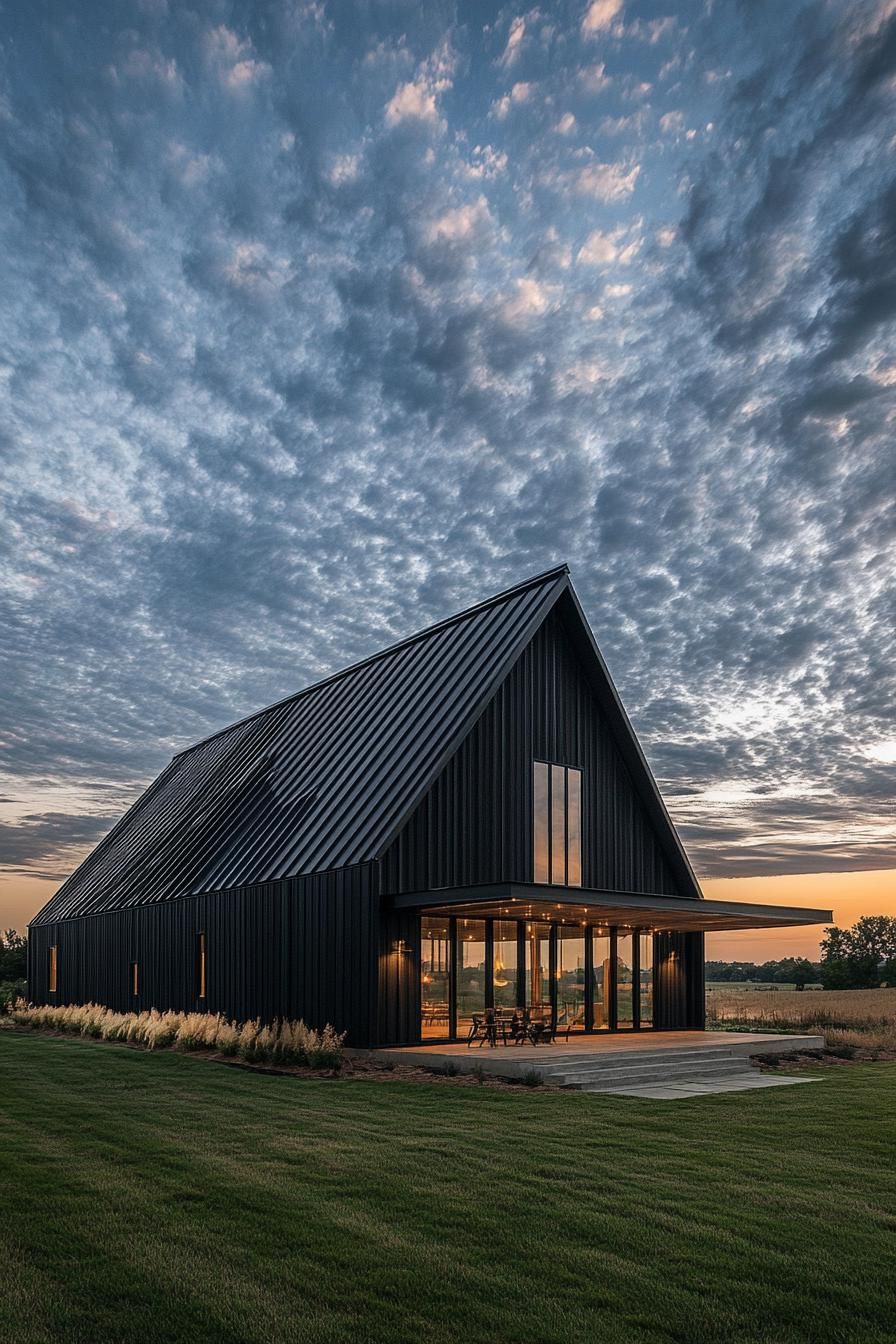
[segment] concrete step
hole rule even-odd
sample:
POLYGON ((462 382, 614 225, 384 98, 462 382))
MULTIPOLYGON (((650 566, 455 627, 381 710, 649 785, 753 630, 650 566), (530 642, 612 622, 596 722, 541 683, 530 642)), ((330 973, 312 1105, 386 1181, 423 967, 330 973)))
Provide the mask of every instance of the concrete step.
POLYGON ((703 1066, 719 1067, 734 1072, 751 1067, 747 1057, 729 1054, 715 1055, 694 1052, 688 1054, 653 1057, 641 1060, 632 1054, 616 1060, 597 1059, 593 1057, 589 1060, 558 1060, 549 1064, 536 1063, 532 1065, 545 1079, 561 1076, 574 1076, 579 1073, 599 1072, 603 1075, 633 1071, 646 1072, 691 1066, 703 1066))
POLYGON ((581 1090, 608 1089, 632 1086, 661 1086, 677 1082, 707 1082, 717 1078, 748 1078, 756 1074, 747 1057, 722 1047, 660 1052, 621 1052, 615 1055, 566 1057, 531 1065, 544 1081, 581 1090))
POLYGON ((599 1062, 608 1066, 622 1062, 628 1063, 633 1060, 652 1062, 683 1058, 746 1058, 744 1054, 727 1046, 710 1046, 701 1048, 688 1048, 657 1050, 622 1050, 581 1053, 569 1052, 559 1047, 542 1047, 545 1053, 533 1062, 539 1067, 546 1067, 599 1062))
POLYGON ((748 1068, 744 1069, 726 1068, 715 1065, 697 1063, 664 1069, 617 1071, 605 1074, 598 1071, 565 1077, 560 1076, 545 1080, 557 1085, 581 1089, 599 1086, 608 1088, 636 1083, 645 1085, 652 1084, 658 1085, 675 1080, 693 1080, 735 1076, 750 1077, 755 1071, 748 1068))
POLYGON ((731 1076, 722 1075, 710 1080, 688 1082, 683 1080, 649 1084, 625 1084, 617 1086, 599 1085, 585 1087, 580 1090, 589 1094, 629 1096, 657 1100, 690 1099, 702 1096, 790 1086, 822 1081, 818 1076, 772 1076, 752 1069, 750 1077, 739 1073, 731 1076))

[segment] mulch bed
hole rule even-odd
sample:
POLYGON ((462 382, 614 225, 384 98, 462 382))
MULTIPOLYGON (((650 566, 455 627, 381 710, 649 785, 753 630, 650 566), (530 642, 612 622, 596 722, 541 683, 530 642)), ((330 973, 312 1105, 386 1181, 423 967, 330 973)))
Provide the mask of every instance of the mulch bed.
MULTIPOLYGON (((203 1050, 179 1051, 165 1047, 153 1052, 137 1042, 108 1041, 75 1033, 10 1025, 3 1028, 24 1035, 35 1035, 80 1041, 96 1045, 116 1045, 145 1053, 189 1055, 198 1060, 269 1075, 294 1077, 301 1080, 330 1081, 346 1080, 380 1082, 410 1082, 519 1091, 525 1085, 521 1079, 510 1079, 488 1074, 450 1074, 438 1069, 431 1070, 416 1065, 378 1064, 367 1059, 346 1057, 341 1070, 317 1069, 299 1065, 261 1063, 203 1050)), ((541 1083, 537 1086, 539 1091, 562 1091, 556 1085, 541 1083)))
POLYGON ((892 1063, 896 1062, 896 1051, 886 1050, 877 1050, 873 1051, 856 1048, 855 1054, 848 1057, 827 1050, 815 1052, 810 1051, 751 1057, 754 1064, 758 1065, 762 1072, 797 1071, 804 1069, 821 1067, 837 1067, 874 1062, 892 1063))

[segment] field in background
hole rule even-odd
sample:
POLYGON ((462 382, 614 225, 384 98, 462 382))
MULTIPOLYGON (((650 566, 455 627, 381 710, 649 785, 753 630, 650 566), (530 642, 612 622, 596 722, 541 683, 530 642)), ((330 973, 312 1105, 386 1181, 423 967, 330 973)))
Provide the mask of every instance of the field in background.
POLYGON ((0 1181, 6 1196, 0 1271, 0 1338, 20 1344, 344 1344, 348 1339, 370 1344, 695 1344, 892 1344, 892 1280, 887 1261, 896 1196, 892 1143, 896 1066, 876 1063, 833 1069, 805 1086, 666 1102, 522 1089, 500 1091, 274 1076, 211 1064, 186 1055, 9 1031, 0 1033, 0 1181))
POLYGON ((896 989, 849 990, 829 991, 774 989, 745 991, 745 987, 727 986, 709 989, 706 996, 707 1027, 824 1033, 829 1045, 853 1047, 871 1051, 896 1051, 896 989))
MULTIPOLYGON (((764 990, 773 991, 784 991, 797 989, 795 983, 747 981, 741 982, 718 981, 706 980, 706 990, 714 992, 719 991, 730 992, 736 994, 751 993, 764 990)), ((822 988, 821 983, 806 986, 808 992, 813 992, 822 988)))

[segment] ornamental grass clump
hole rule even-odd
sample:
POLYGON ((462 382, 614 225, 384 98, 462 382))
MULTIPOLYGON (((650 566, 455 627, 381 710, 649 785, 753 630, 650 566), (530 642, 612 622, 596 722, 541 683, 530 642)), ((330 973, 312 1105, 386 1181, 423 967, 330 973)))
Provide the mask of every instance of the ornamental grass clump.
POLYGON ((212 1015, 196 1012, 183 1014, 176 1030, 174 1044, 175 1048, 184 1051, 200 1050, 209 1048, 205 1035, 207 1020, 212 1015))
POLYGON ((153 1008, 148 1014, 139 1014, 143 1022, 133 1024, 135 1029, 133 1039, 140 1039, 148 1049, 163 1049, 174 1045, 182 1015, 169 1011, 163 1013, 153 1008))
POLYGON ((239 1030, 237 1046, 238 1053, 247 1060, 252 1061, 256 1059, 255 1043, 260 1029, 260 1019, 252 1019, 242 1024, 239 1030))
POLYGON ((186 1052, 201 1051, 241 1057, 251 1063, 266 1063, 338 1070, 342 1064, 345 1033, 338 1033, 328 1024, 319 1032, 299 1020, 279 1019, 268 1025, 257 1018, 241 1024, 227 1019, 221 1014, 149 1010, 137 1013, 116 1011, 97 1004, 77 1005, 30 1005, 18 998, 6 1011, 6 1020, 16 1026, 80 1035, 94 1039, 132 1043, 150 1050, 173 1049, 186 1052))
POLYGON ((342 1065, 343 1059, 342 1049, 345 1038, 345 1033, 336 1033, 328 1023, 321 1032, 314 1032, 310 1034, 316 1038, 314 1043, 306 1047, 307 1062, 311 1067, 339 1069, 342 1065))
POLYGON ((222 1019, 219 1024, 215 1039, 215 1049, 224 1055, 231 1056, 237 1054, 239 1039, 239 1028, 236 1023, 222 1019))
POLYGON ((101 1026, 101 1035, 103 1040, 127 1040, 131 1022, 131 1015, 124 1013, 119 1013, 109 1010, 106 1014, 101 1026))

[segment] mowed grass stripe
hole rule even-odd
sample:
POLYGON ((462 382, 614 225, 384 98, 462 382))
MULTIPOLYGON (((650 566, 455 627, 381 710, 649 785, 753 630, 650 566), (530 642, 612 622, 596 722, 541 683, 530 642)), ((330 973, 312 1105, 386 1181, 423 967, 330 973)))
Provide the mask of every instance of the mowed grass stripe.
POLYGON ((896 1180, 891 1159, 896 1069, 884 1064, 830 1070, 812 1086, 663 1103, 584 1095, 273 1077, 217 1067, 187 1056, 0 1032, 0 1162, 8 1198, 0 1303, 0 1336, 17 1341, 327 1341, 627 1341, 870 1341, 892 1339, 896 1180))

